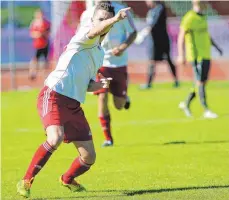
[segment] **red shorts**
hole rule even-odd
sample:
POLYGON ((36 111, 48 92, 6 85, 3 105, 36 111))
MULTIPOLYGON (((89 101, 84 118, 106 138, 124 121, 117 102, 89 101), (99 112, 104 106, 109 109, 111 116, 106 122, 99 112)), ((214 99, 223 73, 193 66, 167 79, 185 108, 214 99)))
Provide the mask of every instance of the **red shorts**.
POLYGON ((127 76, 128 78, 127 71, 127 67, 125 66, 123 67, 113 68, 105 67, 101 67, 98 71, 98 73, 101 73, 105 78, 111 77, 112 79, 110 83, 109 89, 102 89, 98 91, 95 92, 96 94, 108 92, 108 91, 114 95, 114 96, 121 97, 126 97, 127 93, 127 76))
POLYGON ((52 90, 45 86, 41 91, 38 97, 37 108, 45 130, 49 125, 58 125, 64 127, 64 142, 68 143, 74 141, 85 141, 92 140, 92 137, 89 125, 86 119, 83 111, 78 101, 62 95, 52 90))

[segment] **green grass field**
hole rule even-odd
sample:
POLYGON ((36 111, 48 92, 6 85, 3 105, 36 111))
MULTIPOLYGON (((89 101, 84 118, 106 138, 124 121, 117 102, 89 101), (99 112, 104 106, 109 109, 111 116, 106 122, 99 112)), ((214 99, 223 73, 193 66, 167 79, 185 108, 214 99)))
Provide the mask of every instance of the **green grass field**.
MULTIPOLYGON (((78 193, 71 193, 59 185, 58 178, 69 166, 78 153, 71 144, 63 144, 53 156, 34 182, 32 189, 32 199, 40 200, 45 199, 50 200, 54 199, 65 200, 79 199, 92 200, 110 199, 121 200, 221 200, 229 200, 229 103, 228 82, 211 82, 208 88, 208 99, 212 109, 221 116, 215 120, 206 120, 202 118, 202 109, 197 98, 193 104, 192 108, 195 118, 187 119, 177 107, 179 102, 184 99, 191 84, 186 83, 179 89, 172 89, 170 84, 157 84, 151 91, 139 91, 136 85, 131 85, 129 91, 132 101, 131 109, 127 111, 118 111, 114 109, 111 100, 113 133, 115 140, 115 146, 110 148, 101 148, 103 137, 97 116, 97 97, 88 95, 86 103, 83 107, 92 129, 97 155, 96 163, 89 172, 78 179, 87 188, 88 192, 78 193)), ((38 94, 38 89, 27 92, 2 92, 2 199, 18 200, 22 198, 16 195, 16 184, 23 176, 34 152, 45 139, 41 123, 36 110, 36 98, 38 94)))

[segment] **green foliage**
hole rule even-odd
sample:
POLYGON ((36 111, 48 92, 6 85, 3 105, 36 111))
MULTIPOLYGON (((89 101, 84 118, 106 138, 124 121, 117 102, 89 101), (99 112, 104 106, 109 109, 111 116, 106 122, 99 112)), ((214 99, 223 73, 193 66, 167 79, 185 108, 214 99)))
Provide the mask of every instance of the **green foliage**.
MULTIPOLYGON (((14 11, 15 20, 15 24, 17 24, 17 27, 29 27, 30 24, 33 18, 33 15, 36 9, 37 11, 38 7, 25 6, 21 7, 17 6, 16 8, 15 6, 15 13, 14 11)), ((1 25, 3 26, 8 23, 8 21, 9 13, 8 8, 1 8, 1 25)))
MULTIPOLYGON (((100 148, 103 138, 102 131, 97 118, 97 96, 88 96, 84 106, 85 113, 91 126, 97 155, 97 161, 90 171, 78 179, 87 188, 88 192, 76 194, 70 192, 59 185, 58 180, 59 176, 66 171, 73 160, 78 154, 72 144, 63 144, 55 153, 36 179, 31 190, 33 199, 56 199, 67 200, 74 199, 97 200, 150 200, 154 199, 161 200, 229 200, 229 194, 229 158, 229 128, 228 124, 229 116, 229 103, 228 82, 214 82, 209 84, 208 91, 208 100, 212 110, 218 113, 220 117, 215 120, 206 120, 202 118, 202 110, 197 98, 191 107, 195 118, 187 119, 177 108, 180 101, 184 99, 191 84, 183 84, 180 89, 172 89, 170 84, 157 84, 151 91, 139 91, 136 85, 131 85, 129 91, 132 101, 131 109, 127 111, 115 111, 110 97, 110 104, 112 116, 112 129, 115 141, 115 146, 110 148, 100 148)), ((27 92, 16 92, 2 93, 2 199, 7 200, 21 199, 16 194, 16 184, 23 176, 36 149, 45 139, 44 132, 36 110, 36 98, 38 94, 38 89, 27 92)))

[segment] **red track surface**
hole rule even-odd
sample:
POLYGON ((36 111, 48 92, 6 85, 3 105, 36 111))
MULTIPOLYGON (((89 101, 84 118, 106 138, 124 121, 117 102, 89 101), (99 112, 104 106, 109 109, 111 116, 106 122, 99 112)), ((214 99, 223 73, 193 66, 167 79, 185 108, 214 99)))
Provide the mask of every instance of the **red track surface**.
MULTIPOLYGON (((16 89, 21 90, 21 89, 38 88, 42 87, 44 80, 48 73, 43 74, 45 73, 39 72, 38 77, 34 82, 28 79, 28 69, 17 69, 15 76, 15 81, 16 89)), ((217 60, 212 62, 212 65, 210 77, 211 80, 229 80, 229 60, 225 61, 226 60, 217 60)), ((141 62, 130 62, 128 68, 130 80, 130 83, 144 83, 146 71, 147 71, 147 63, 141 62)), ((172 78, 168 69, 166 63, 161 63, 157 65, 157 73, 155 81, 160 82, 172 81, 172 78)), ((1 70, 1 87, 2 91, 7 91, 11 90, 11 76, 9 70, 1 70)), ((180 80, 184 81, 193 80, 192 69, 188 66, 186 67, 178 67, 178 72, 180 80)))

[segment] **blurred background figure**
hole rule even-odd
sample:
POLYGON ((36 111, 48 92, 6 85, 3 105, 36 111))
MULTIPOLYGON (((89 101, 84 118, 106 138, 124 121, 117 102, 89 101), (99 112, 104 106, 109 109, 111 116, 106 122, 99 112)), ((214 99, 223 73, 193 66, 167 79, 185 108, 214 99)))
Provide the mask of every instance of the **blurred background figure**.
MULTIPOLYGON (((186 55, 187 61, 191 62, 195 76, 195 84, 198 88, 198 92, 201 104, 204 110, 204 118, 217 118, 218 116, 217 114, 209 110, 207 103, 206 93, 205 88, 208 78, 211 65, 211 46, 213 45, 218 51, 222 56, 222 51, 216 44, 211 37, 209 33, 208 27, 207 16, 203 12, 206 7, 206 2, 202 2, 198 0, 193 0, 193 9, 186 13, 181 22, 180 31, 178 39, 178 60, 181 64, 185 64, 184 47, 184 42, 186 47, 186 55)), ((186 102, 181 102, 179 106, 185 113, 188 118, 192 116, 190 109, 190 105, 192 101, 196 96, 195 88, 193 88, 188 96, 186 102)))
MULTIPOLYGON (((130 106, 130 100, 127 95, 128 79, 127 71, 128 59, 127 48, 132 44, 135 39, 137 34, 131 14, 128 11, 128 15, 126 19, 115 24, 110 31, 105 37, 102 43, 102 48, 104 49, 105 55, 103 63, 98 73, 105 77, 111 77, 112 79, 109 90, 108 89, 104 89, 97 92, 98 96, 98 113, 100 122, 104 133, 105 139, 103 145, 104 147, 113 145, 113 138, 111 132, 111 122, 110 111, 108 105, 108 91, 113 95, 113 100, 115 108, 119 110, 124 109, 122 108, 128 109, 130 106)), ((85 21, 91 20, 92 16, 94 12, 94 7, 87 10, 82 14, 81 21, 85 23, 85 21)), ((121 9, 125 7, 122 3, 114 1, 106 1, 110 3, 114 8, 116 14, 121 9)), ((95 1, 96 5, 97 4, 104 1, 95 1)))
POLYGON ((174 79, 174 87, 178 87, 179 85, 178 79, 177 76, 176 68, 171 59, 170 54, 170 43, 168 34, 167 29, 167 19, 166 8, 164 4, 160 1, 146 1, 147 6, 150 10, 148 11, 146 19, 147 25, 147 27, 145 28, 139 33, 137 38, 135 42, 137 44, 141 44, 149 33, 151 33, 152 39, 152 43, 148 48, 149 60, 150 58, 148 69, 147 79, 146 84, 141 86, 142 89, 148 89, 152 87, 152 82, 155 77, 156 73, 156 62, 161 61, 165 59, 168 63, 172 74, 174 79))
POLYGON ((34 14, 34 18, 30 26, 30 36, 32 37, 33 41, 33 46, 35 49, 35 54, 30 63, 29 73, 29 77, 31 80, 36 79, 37 76, 38 64, 39 59, 43 56, 44 58, 44 69, 47 69, 48 67, 48 62, 49 44, 50 24, 50 22, 44 18, 44 15, 41 9, 37 9, 34 14))

